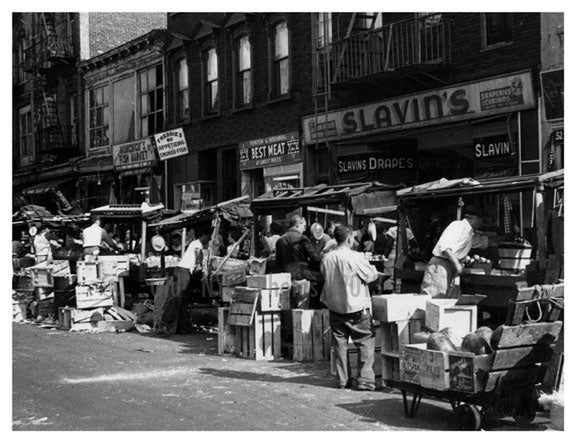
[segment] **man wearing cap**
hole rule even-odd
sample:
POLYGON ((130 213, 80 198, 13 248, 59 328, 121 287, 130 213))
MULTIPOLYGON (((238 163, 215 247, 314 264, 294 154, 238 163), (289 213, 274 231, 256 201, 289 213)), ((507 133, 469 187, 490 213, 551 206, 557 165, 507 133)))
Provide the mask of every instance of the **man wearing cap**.
POLYGON ((479 208, 473 205, 464 208, 465 217, 461 220, 457 220, 450 223, 443 232, 433 250, 433 256, 426 268, 421 286, 421 293, 430 295, 434 298, 444 298, 453 284, 454 278, 462 273, 463 269, 461 262, 469 253, 472 248, 479 248, 484 249, 488 247, 488 237, 479 235, 475 235, 474 231, 480 227, 484 212, 479 208))

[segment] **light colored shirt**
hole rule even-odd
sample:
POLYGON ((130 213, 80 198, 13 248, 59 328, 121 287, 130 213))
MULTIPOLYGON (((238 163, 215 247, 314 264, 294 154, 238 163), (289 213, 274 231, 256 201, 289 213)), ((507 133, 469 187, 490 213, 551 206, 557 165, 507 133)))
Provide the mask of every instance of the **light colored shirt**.
POLYGON ((190 244, 183 255, 178 265, 180 267, 188 269, 192 272, 197 268, 201 266, 199 255, 203 248, 203 246, 200 240, 193 240, 190 244))
POLYGON ((451 222, 445 229, 433 250, 433 255, 439 257, 444 257, 443 252, 450 248, 459 260, 463 260, 469 253, 472 248, 485 248, 488 246, 487 237, 474 234, 473 229, 467 219, 463 219, 451 222))
POLYGON ((265 237, 265 245, 268 251, 272 254, 274 254, 276 250, 276 243, 280 237, 281 236, 276 234, 269 237, 265 237))
POLYGON ((51 246, 50 241, 46 238, 45 234, 39 234, 34 237, 34 243, 33 241, 35 253, 36 256, 51 256, 51 246))
MULTIPOLYGON (((390 236, 391 237, 395 240, 397 240, 398 228, 398 226, 393 226, 387 230, 385 234, 390 236)), ((414 234, 410 228, 406 228, 407 239, 410 241, 414 238, 414 234)))
POLYGON ((102 236, 103 228, 98 225, 99 224, 94 223, 89 227, 83 230, 83 248, 89 247, 93 247, 100 246, 102 241, 102 236))
POLYGON ((337 247, 336 249, 326 254, 321 262, 321 271, 325 280, 324 286, 320 300, 332 311, 343 314, 356 312, 371 308, 371 301, 368 284, 377 279, 378 275, 377 269, 360 253, 343 247, 337 247))

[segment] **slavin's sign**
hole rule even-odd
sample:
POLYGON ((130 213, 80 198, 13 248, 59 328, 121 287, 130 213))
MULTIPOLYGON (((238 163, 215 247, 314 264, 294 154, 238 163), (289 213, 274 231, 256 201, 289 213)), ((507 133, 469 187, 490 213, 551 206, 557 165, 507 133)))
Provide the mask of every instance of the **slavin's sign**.
POLYGON ((340 176, 358 173, 377 171, 385 171, 390 172, 395 171, 410 170, 415 168, 417 164, 416 159, 410 155, 399 155, 379 153, 364 153, 353 155, 341 156, 337 158, 337 174, 340 176))
POLYGON ((298 162, 302 160, 302 155, 299 136, 298 132, 290 132, 292 133, 278 135, 259 139, 242 142, 239 144, 240 166, 241 170, 250 169, 287 164, 298 162))
POLYGON ((344 138, 351 138, 365 135, 446 123, 470 119, 484 116, 521 110, 536 107, 531 72, 522 72, 516 74, 419 93, 355 107, 346 108, 315 116, 305 117, 303 121, 305 144, 313 144, 316 140, 323 141, 344 138))
POLYGON ((134 142, 130 142, 118 145, 114 145, 112 148, 113 160, 113 165, 116 170, 123 170, 141 168, 155 165, 156 159, 152 138, 148 137, 134 142))
POLYGON ((498 158, 509 157, 513 155, 512 147, 507 135, 500 135, 498 136, 487 137, 473 140, 474 146, 474 157, 477 159, 482 159, 500 157, 498 158))
POLYGON ((160 133, 154 135, 157 150, 159 158, 162 161, 172 158, 183 156, 188 154, 188 148, 185 137, 184 132, 182 128, 178 128, 172 130, 160 133))

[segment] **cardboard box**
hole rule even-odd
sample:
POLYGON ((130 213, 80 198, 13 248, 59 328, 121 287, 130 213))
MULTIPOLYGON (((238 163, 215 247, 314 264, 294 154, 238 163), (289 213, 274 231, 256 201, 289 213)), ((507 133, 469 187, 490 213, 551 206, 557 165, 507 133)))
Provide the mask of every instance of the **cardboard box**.
POLYGON ((255 275, 246 277, 246 286, 254 288, 269 289, 287 289, 291 288, 292 281, 290 273, 273 273, 275 274, 255 275))
POLYGON ((265 289, 237 286, 234 289, 234 293, 233 300, 246 300, 258 297, 258 303, 257 310, 260 312, 271 312, 291 309, 290 308, 290 289, 265 289))
POLYGON ((372 297, 372 314, 374 319, 386 322, 392 322, 423 318, 425 317, 426 302, 432 298, 428 295, 412 294, 387 294, 385 295, 377 295, 372 297))
POLYGON ((483 392, 488 378, 488 374, 492 367, 495 354, 481 355, 476 355, 472 353, 464 352, 458 352, 454 351, 448 353, 449 365, 450 389, 470 393, 474 393, 483 392))
POLYGON ((113 293, 111 287, 106 288, 105 290, 101 290, 93 286, 76 286, 75 290, 76 292, 76 303, 78 309, 91 309, 101 307, 106 307, 113 306, 113 293))
POLYGON ((422 350, 421 345, 403 345, 400 350, 399 364, 400 368, 400 380, 403 381, 415 384, 420 384, 420 370, 421 372, 420 364, 421 360, 420 356, 422 350))
POLYGON ((426 314, 425 323, 426 327, 434 331, 439 331, 447 327, 451 327, 456 335, 463 337, 477 329, 477 306, 465 305, 455 305, 458 299, 433 299, 426 302, 426 314))

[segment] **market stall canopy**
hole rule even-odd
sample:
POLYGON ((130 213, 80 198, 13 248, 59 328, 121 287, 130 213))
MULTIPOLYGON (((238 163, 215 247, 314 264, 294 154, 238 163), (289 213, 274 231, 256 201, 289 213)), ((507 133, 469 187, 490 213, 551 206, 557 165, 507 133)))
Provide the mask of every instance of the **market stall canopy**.
POLYGON ((71 178, 65 178, 67 179, 62 179, 54 181, 48 182, 39 183, 35 185, 25 189, 22 192, 23 195, 29 195, 42 194, 53 191, 60 185, 71 180, 71 178))
POLYGON ((448 197, 457 196, 461 194, 467 194, 506 193, 528 191, 540 185, 544 186, 555 187, 563 186, 564 180, 564 169, 543 174, 533 174, 521 176, 480 179, 465 178, 453 180, 440 179, 436 181, 402 189, 397 191, 397 195, 398 201, 407 201, 411 200, 435 197, 448 197))
POLYGON ((247 196, 223 202, 213 206, 192 212, 184 212, 175 216, 150 225, 151 228, 157 228, 163 230, 173 230, 212 220, 216 216, 220 216, 229 221, 238 221, 244 219, 250 220, 253 215, 249 207, 248 197, 247 196))
POLYGON ((364 182, 333 186, 322 184, 311 187, 272 190, 254 199, 251 205, 252 210, 257 213, 263 213, 269 210, 276 210, 281 209, 292 210, 302 206, 317 206, 342 204, 360 214, 371 208, 386 208, 380 212, 389 212, 395 210, 395 191, 401 187, 400 185, 389 185, 376 182, 364 182))
POLYGON ((35 223, 44 223, 53 228, 63 227, 63 226, 74 223, 81 225, 89 221, 90 214, 68 215, 54 215, 41 206, 32 205, 28 205, 21 208, 17 213, 13 214, 13 226, 35 223))
POLYGON ((150 205, 144 201, 142 204, 112 204, 104 206, 91 210, 91 214, 95 215, 99 215, 106 218, 130 220, 141 219, 150 220, 161 216, 164 204, 150 205))

